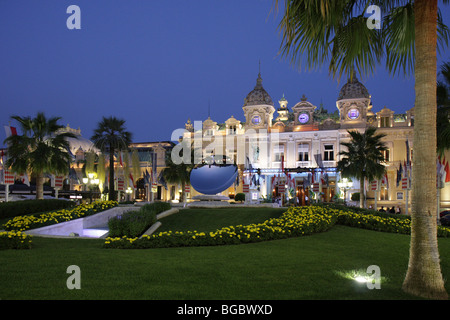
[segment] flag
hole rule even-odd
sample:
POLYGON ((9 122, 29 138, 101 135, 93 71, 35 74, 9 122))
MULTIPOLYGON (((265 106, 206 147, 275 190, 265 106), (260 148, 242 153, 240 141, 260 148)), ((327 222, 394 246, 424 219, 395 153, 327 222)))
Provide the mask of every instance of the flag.
POLYGON ((315 160, 319 168, 323 168, 324 167, 323 164, 322 158, 321 154, 317 154, 313 157, 315 157, 315 160))
POLYGON ((134 189, 135 186, 134 179, 131 173, 129 173, 129 184, 131 187, 132 185, 134 189))
POLYGON ((438 156, 436 165, 437 173, 437 184, 438 188, 440 187, 441 183, 444 183, 445 181, 445 159, 443 160, 442 161, 440 156, 438 156))
POLYGON ((157 176, 156 178, 157 170, 157 155, 154 151, 152 154, 152 180, 151 178, 152 183, 155 182, 156 182, 157 176))
POLYGON ((151 178, 150 174, 146 168, 144 175, 144 180, 145 184, 150 184, 150 180, 151 178))
POLYGON ((17 129, 15 127, 9 126, 4 126, 6 134, 6 136, 7 138, 13 135, 17 135, 17 129))
POLYGON ((385 174, 382 179, 381 184, 385 186, 387 187, 385 188, 389 188, 389 186, 388 177, 386 173, 385 174))
POLYGON ((404 163, 402 177, 407 177, 407 168, 406 161, 404 161, 404 163))
POLYGON ((28 177, 27 173, 24 173, 19 175, 19 180, 24 184, 28 186, 30 186, 29 178, 28 177))
POLYGON ((402 178, 403 171, 401 162, 399 168, 397 171, 397 175, 396 186, 398 187, 402 178))
POLYGON ((324 176, 324 183, 328 188, 329 186, 329 177, 327 172, 325 172, 323 178, 324 176))
POLYGON ((121 167, 123 168, 123 162, 122 155, 122 151, 120 151, 119 154, 119 162, 121 167))
POLYGON ((158 178, 158 183, 164 186, 165 189, 168 190, 166 182, 163 175, 163 171, 161 171, 158 178))
POLYGON ((4 159, 5 154, 6 155, 4 151, 5 150, 1 150, 0 164, 3 166, 5 163, 6 159, 4 159))
POLYGON ((303 180, 303 188, 305 189, 311 185, 311 173, 308 173, 306 177, 303 180))
POLYGON ((409 142, 410 141, 406 140, 406 161, 408 166, 410 166, 410 153, 409 142))
POLYGON ((446 176, 445 179, 445 183, 450 182, 450 169, 448 161, 447 160, 445 167, 445 172, 446 176))

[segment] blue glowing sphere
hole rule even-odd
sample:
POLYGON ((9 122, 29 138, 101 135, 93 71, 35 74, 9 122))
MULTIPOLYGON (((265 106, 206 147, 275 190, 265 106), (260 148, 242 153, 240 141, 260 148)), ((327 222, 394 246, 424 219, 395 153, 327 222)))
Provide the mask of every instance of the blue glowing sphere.
POLYGON ((228 165, 210 165, 206 164, 195 168, 191 171, 190 178, 190 182, 193 188, 197 191, 203 194, 212 195, 219 193, 227 189, 232 186, 236 179, 238 172, 237 166, 232 164, 228 165))

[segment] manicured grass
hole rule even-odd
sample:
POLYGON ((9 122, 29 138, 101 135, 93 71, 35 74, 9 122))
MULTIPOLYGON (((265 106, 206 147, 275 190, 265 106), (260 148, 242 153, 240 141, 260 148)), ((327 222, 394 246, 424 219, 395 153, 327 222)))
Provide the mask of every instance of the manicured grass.
MULTIPOLYGON (((173 300, 196 299, 288 299, 415 299, 401 291, 401 285, 407 268, 410 236, 359 229, 336 225, 330 231, 303 237, 241 245, 135 250, 114 250, 101 248, 104 240, 33 238, 33 250, 0 250, 0 299, 166 299, 173 300), (365 270, 370 265, 379 265, 382 276, 387 278, 379 290, 369 290, 365 284, 358 284, 351 280, 341 277, 338 273, 361 269, 365 270), (69 290, 66 286, 67 275, 66 270, 69 265, 78 265, 81 271, 81 290, 69 290)), ((450 238, 439 238, 443 276, 450 275, 450 238)))
POLYGON ((182 231, 195 230, 205 232, 214 231, 223 227, 242 224, 243 225, 255 223, 261 223, 271 218, 279 217, 287 209, 279 208, 239 208, 230 206, 230 208, 217 208, 213 209, 199 208, 180 209, 179 213, 168 216, 159 221, 163 224, 158 228, 158 232, 169 231, 182 231))

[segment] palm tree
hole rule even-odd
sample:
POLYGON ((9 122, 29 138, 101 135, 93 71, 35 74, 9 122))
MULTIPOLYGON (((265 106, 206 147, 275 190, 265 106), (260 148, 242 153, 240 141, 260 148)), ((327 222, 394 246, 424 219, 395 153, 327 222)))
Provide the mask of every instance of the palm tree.
MULTIPOLYGON (((284 0, 284 9, 280 27, 283 35, 281 48, 284 56, 291 56, 292 63, 302 65, 302 55, 306 53, 306 64, 310 67, 316 67, 329 61, 329 71, 333 77, 339 78, 344 74, 351 77, 354 70, 365 76, 372 74, 376 66, 385 58, 387 68, 392 73, 405 73, 414 72, 415 80, 415 109, 411 233, 410 258, 406 277, 403 286, 403 291, 420 296, 435 298, 447 298, 440 266, 437 242, 437 220, 433 213, 437 212, 436 173, 436 91, 437 51, 448 43, 448 28, 443 24, 436 0, 368 0, 364 1, 350 0, 345 1, 325 0, 284 0), (377 5, 383 15, 382 28, 368 28, 368 19, 364 16, 370 5, 377 5)), ((280 0, 274 0, 277 8, 280 0)))
POLYGON ((349 142, 344 142, 340 143, 348 149, 339 153, 342 157, 340 161, 337 164, 337 170, 343 175, 341 176, 350 178, 353 177, 358 179, 360 183, 360 207, 364 208, 364 182, 366 178, 370 181, 381 178, 385 173, 385 166, 381 163, 385 160, 384 158, 383 151, 387 150, 386 146, 381 140, 386 134, 376 134, 376 127, 368 127, 363 134, 357 131, 348 131, 351 139, 349 142))
POLYGON ((440 72, 442 80, 439 80, 437 84, 437 146, 437 150, 440 155, 443 155, 445 150, 450 149, 450 62, 446 62, 441 66, 441 70, 440 72))
POLYGON ((65 138, 77 138, 72 133, 62 132, 58 131, 64 127, 57 122, 62 118, 54 117, 47 119, 43 112, 38 112, 35 118, 28 117, 12 116, 11 118, 17 121, 22 132, 22 135, 13 135, 4 140, 8 147, 8 158, 6 165, 11 167, 12 171, 18 173, 29 173, 35 176, 36 180, 36 199, 43 199, 43 187, 45 174, 64 174, 68 173, 71 157, 69 153, 69 143, 65 138))
MULTIPOLYGON (((166 159, 166 167, 162 170, 162 175, 166 182, 177 184, 181 184, 182 190, 182 195, 180 200, 184 202, 184 192, 186 184, 190 184, 190 174, 194 166, 194 153, 191 147, 191 156, 190 161, 182 161, 176 164, 172 159, 172 154, 167 154, 166 159)), ((184 159, 183 154, 184 148, 182 148, 178 156, 184 159)), ((187 142, 181 141, 180 144, 183 144, 187 142)))
POLYGON ((109 200, 116 200, 116 197, 114 185, 114 156, 116 151, 128 150, 127 149, 132 140, 132 134, 126 130, 124 125, 126 120, 118 119, 112 116, 110 117, 104 117, 98 124, 91 139, 97 148, 103 152, 109 154, 109 200))

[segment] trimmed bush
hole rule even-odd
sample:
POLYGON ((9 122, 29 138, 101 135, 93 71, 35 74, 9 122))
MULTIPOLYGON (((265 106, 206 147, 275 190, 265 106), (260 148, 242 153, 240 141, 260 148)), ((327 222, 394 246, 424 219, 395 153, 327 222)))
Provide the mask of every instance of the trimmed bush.
POLYGON ((71 201, 56 199, 43 199, 41 200, 26 200, 6 202, 0 203, 0 219, 7 218, 29 214, 31 214, 48 211, 64 209, 73 207, 76 205, 75 202, 71 201))
POLYGON ((130 211, 118 216, 112 218, 108 221, 109 233, 109 237, 139 237, 152 225, 156 222, 156 215, 171 208, 170 203, 160 202, 148 204, 143 206, 138 210, 134 211, 130 211))
POLYGON ((138 237, 148 229, 152 224, 156 222, 156 212, 153 210, 142 210, 142 207, 141 210, 134 211, 130 211, 118 216, 111 218, 108 222, 109 231, 109 235, 113 237, 121 237, 125 236, 134 237, 138 237))
POLYGON ((245 193, 237 193, 235 196, 234 200, 237 201, 241 201, 239 202, 245 201, 245 193))

